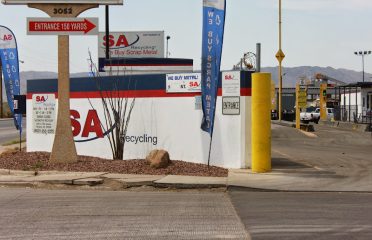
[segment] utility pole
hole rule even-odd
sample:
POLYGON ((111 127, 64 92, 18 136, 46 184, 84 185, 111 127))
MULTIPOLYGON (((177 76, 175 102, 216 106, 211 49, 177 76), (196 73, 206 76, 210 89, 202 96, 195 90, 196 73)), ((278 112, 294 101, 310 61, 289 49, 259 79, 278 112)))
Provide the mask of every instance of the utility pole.
POLYGON ((261 43, 256 43, 256 72, 261 72, 261 43))
POLYGON ((106 38, 105 45, 106 43, 105 52, 105 57, 107 61, 110 57, 109 48, 109 7, 107 4, 105 7, 105 40, 106 38))
POLYGON ((281 8, 281 0, 279 0, 279 49, 276 55, 276 57, 279 63, 279 102, 278 107, 279 121, 283 120, 282 119, 282 76, 282 61, 285 57, 285 55, 282 50, 282 33, 281 8))

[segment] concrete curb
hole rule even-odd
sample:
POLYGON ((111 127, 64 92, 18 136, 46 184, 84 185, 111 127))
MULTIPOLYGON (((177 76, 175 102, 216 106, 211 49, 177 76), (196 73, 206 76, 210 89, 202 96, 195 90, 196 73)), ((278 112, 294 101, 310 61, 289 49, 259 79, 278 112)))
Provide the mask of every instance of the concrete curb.
POLYGON ((286 121, 281 120, 283 121, 275 120, 271 120, 272 125, 273 124, 289 127, 294 127, 295 125, 295 123, 286 121))
POLYGON ((232 191, 237 191, 256 192, 285 192, 292 193, 290 192, 297 193, 302 193, 300 192, 307 193, 332 193, 336 192, 341 193, 372 193, 372 190, 366 191, 343 190, 321 190, 323 189, 317 190, 301 190, 291 189, 283 190, 279 189, 263 188, 245 187, 239 186, 229 185, 227 188, 227 190, 232 191))
MULTIPOLYGON (((296 124, 292 122, 284 121, 272 120, 271 123, 274 124, 287 127, 296 128, 296 124)), ((301 131, 310 132, 314 132, 315 130, 314 125, 310 124, 306 124, 302 123, 300 125, 300 129, 301 131)))
POLYGON ((157 187, 170 187, 182 189, 203 188, 226 188, 227 186, 227 178, 223 177, 205 177, 187 176, 183 176, 169 175, 156 181, 154 181, 154 186, 157 187))
POLYGON ((346 129, 362 132, 368 132, 369 126, 368 124, 359 124, 351 122, 347 122, 333 121, 335 122, 327 121, 319 121, 320 126, 321 125, 333 127, 335 128, 346 129))
POLYGON ((145 175, 123 174, 114 174, 102 172, 95 173, 93 172, 70 172, 48 171, 39 171, 36 176, 34 171, 22 171, 16 170, 0 169, 0 185, 7 186, 15 186, 34 187, 40 184, 60 185, 79 186, 92 186, 103 185, 107 182, 116 183, 116 188, 123 189, 134 187, 150 186, 158 188, 192 189, 213 188, 227 188, 227 177, 208 177, 167 175, 145 175))

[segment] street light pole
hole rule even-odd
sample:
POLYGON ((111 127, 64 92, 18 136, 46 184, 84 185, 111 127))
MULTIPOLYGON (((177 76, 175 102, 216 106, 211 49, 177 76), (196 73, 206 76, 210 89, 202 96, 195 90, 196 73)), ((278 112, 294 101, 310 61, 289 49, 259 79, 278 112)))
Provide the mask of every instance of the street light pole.
POLYGON ((110 57, 109 50, 109 30, 110 32, 109 27, 109 5, 106 5, 105 8, 105 41, 106 39, 105 44, 106 44, 105 49, 105 58, 107 61, 110 57))
POLYGON ((363 76, 362 78, 364 83, 365 78, 364 63, 364 56, 366 55, 370 55, 372 52, 372 51, 357 51, 359 52, 354 52, 355 55, 363 57, 362 58, 362 69, 363 76))
POLYGON ((166 43, 166 58, 170 57, 169 56, 168 43, 168 41, 170 38, 169 34, 166 38, 167 42, 166 43))

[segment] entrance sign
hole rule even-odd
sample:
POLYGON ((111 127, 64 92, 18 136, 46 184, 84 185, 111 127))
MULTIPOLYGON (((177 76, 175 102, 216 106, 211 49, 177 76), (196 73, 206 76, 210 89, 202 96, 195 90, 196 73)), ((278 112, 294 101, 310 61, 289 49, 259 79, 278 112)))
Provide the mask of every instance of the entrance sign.
POLYGON ((201 92, 201 74, 199 73, 188 73, 182 74, 167 74, 166 77, 166 92, 169 93, 182 93, 197 92, 201 92))
POLYGON ((239 96, 235 96, 235 97, 230 96, 228 97, 222 97, 222 114, 225 115, 240 115, 240 98, 239 96))
POLYGON ((92 4, 111 5, 121 5, 123 4, 123 0, 2 0, 2 3, 11 5, 12 4, 21 4, 25 5, 30 4, 92 4))
POLYGON ((98 35, 98 18, 27 18, 27 31, 28 35, 98 35))
POLYGON ((238 71, 231 71, 229 72, 223 72, 222 75, 222 96, 240 96, 240 72, 238 71))

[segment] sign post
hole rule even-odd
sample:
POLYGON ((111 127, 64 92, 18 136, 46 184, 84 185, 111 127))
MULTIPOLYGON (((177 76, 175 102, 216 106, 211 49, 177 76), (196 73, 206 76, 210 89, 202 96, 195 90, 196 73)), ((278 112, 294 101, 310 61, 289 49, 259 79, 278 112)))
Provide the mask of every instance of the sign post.
MULTIPOLYGON (((77 162, 77 154, 74 142, 71 128, 70 111, 70 100, 69 57, 69 34, 70 30, 58 35, 58 104, 57 123, 54 142, 50 159, 51 162, 77 162)), ((69 22, 70 27, 72 26, 71 19, 67 19, 68 18, 76 18, 81 13, 89 9, 98 7, 99 4, 123 4, 123 0, 68 0, 64 1, 60 0, 1 0, 5 4, 26 4, 31 8, 38 9, 46 13, 56 22, 57 18, 66 18, 66 22, 65 23, 69 22)), ((84 32, 79 31, 78 33, 84 34, 84 32)), ((55 27, 53 30, 60 30, 55 27)), ((31 28, 31 30, 37 30, 31 28)))
POLYGON ((320 119, 323 120, 327 120, 327 114, 326 110, 327 100, 327 84, 321 84, 320 87, 320 119))
MULTIPOLYGON (((52 151, 50 158, 50 162, 77 162, 77 154, 71 129, 70 110, 70 101, 69 97, 70 91, 69 66, 69 35, 59 35, 58 38, 58 108, 56 128, 52 151)), ((53 17, 61 17, 65 18, 70 17, 76 17, 83 11, 93 8, 98 7, 98 5, 88 5, 90 4, 78 5, 52 4, 29 4, 29 7, 36 8, 45 12, 51 16, 53 21, 53 17), (71 11, 62 16, 59 13, 58 9, 71 9, 71 11)))
POLYGON ((306 108, 307 104, 307 89, 301 89, 299 84, 297 82, 296 87, 296 128, 299 129, 300 129, 300 116, 301 108, 306 108))

